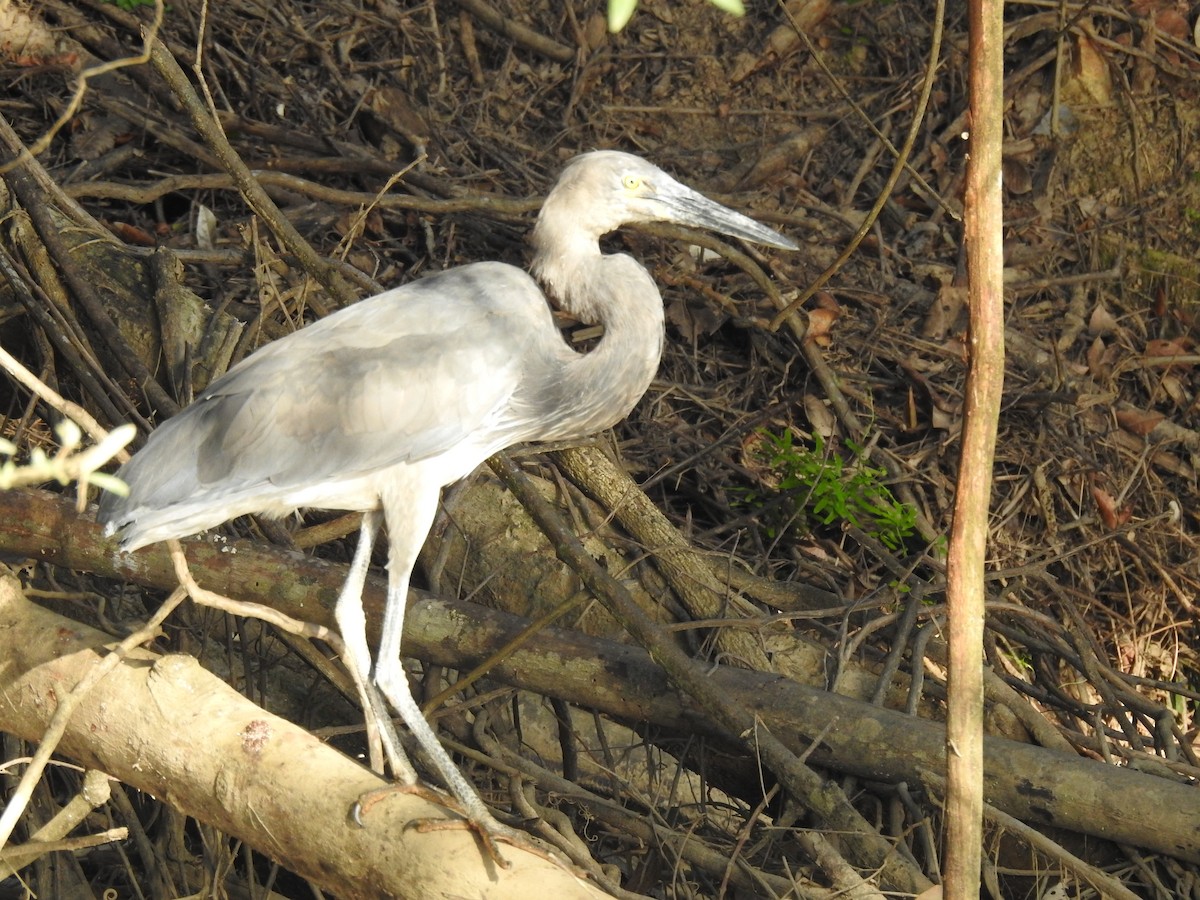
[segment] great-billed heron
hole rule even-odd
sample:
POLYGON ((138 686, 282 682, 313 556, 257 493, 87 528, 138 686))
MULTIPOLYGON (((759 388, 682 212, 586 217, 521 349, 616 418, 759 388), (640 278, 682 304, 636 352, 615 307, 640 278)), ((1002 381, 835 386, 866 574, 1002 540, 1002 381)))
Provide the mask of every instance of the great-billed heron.
MULTIPOLYGON (((626 153, 600 150, 571 159, 545 201, 533 232, 533 271, 557 305, 583 321, 603 325, 604 335, 591 352, 577 353, 560 335, 543 292, 529 275, 513 265, 487 261, 458 267, 373 296, 261 348, 206 388, 186 410, 157 427, 145 445, 117 474, 129 487, 129 496, 103 495, 98 519, 120 535, 125 551, 195 533, 248 513, 285 516, 303 507, 364 511, 358 546, 334 613, 356 682, 367 709, 384 713, 371 681, 401 715, 475 826, 488 836, 513 834, 496 820, 438 742, 412 695, 399 655, 410 571, 432 525, 442 488, 466 476, 491 455, 521 441, 578 439, 614 425, 635 406, 657 371, 664 337, 662 297, 646 269, 627 254, 601 254, 599 237, 627 223, 665 221, 704 228, 776 248, 796 249, 791 240, 690 190, 650 163, 626 153), (372 671, 361 594, 374 540, 383 521, 389 534, 387 603, 372 671)), ((384 714, 384 742, 396 779, 411 786, 418 780, 384 714)))

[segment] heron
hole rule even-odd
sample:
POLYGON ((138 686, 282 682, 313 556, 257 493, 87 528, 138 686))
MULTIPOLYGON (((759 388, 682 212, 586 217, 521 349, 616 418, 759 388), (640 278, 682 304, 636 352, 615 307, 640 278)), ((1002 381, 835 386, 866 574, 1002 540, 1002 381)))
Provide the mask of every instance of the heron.
POLYGON ((401 638, 411 572, 436 515, 442 489, 468 475, 492 454, 521 442, 576 440, 609 428, 627 415, 647 390, 659 364, 665 334, 662 298, 648 270, 627 254, 603 254, 598 239, 624 225, 657 220, 698 227, 782 250, 798 249, 793 240, 707 198, 638 156, 616 151, 592 151, 569 160, 544 202, 532 233, 532 273, 494 260, 464 265, 405 284, 349 306, 257 350, 209 385, 183 412, 162 423, 117 475, 128 485, 128 495, 104 494, 97 518, 127 551, 212 528, 241 515, 288 516, 305 507, 364 512, 359 540, 334 612, 348 664, 367 713, 378 719, 388 761, 398 784, 415 788, 419 778, 400 748, 382 697, 397 711, 461 807, 465 818, 485 838, 513 839, 517 832, 497 820, 443 748, 414 699, 401 660, 401 638), (387 596, 378 649, 371 657, 361 593, 378 531, 385 523, 389 539, 387 596), (579 353, 566 343, 552 317, 548 299, 582 322, 603 325, 603 336, 590 351, 579 353))

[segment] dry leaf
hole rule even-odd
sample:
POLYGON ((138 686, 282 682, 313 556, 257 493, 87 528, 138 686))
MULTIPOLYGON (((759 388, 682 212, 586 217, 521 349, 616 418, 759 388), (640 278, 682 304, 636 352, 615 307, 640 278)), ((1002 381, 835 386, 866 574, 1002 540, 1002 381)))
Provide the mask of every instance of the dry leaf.
POLYGON ((92 160, 97 159, 127 140, 130 133, 130 126, 124 120, 114 116, 103 116, 95 114, 78 115, 72 125, 70 144, 72 154, 81 160, 92 160))
POLYGON ((919 418, 915 392, 910 385, 907 391, 905 413, 905 419, 904 430, 911 433, 917 431, 919 427, 919 418))
POLYGON ((1002 160, 1002 179, 1004 187, 1012 194, 1019 195, 1029 193, 1033 187, 1033 180, 1028 166, 1022 161, 1014 157, 1004 156, 1002 160))
POLYGON ((1169 371, 1161 377, 1159 385, 1177 406, 1182 409, 1187 408, 1191 402, 1191 397, 1187 387, 1179 375, 1169 371))
POLYGON ((1154 291, 1154 297, 1152 307, 1155 318, 1162 318, 1167 315, 1168 309, 1167 296, 1164 283, 1160 281, 1156 285, 1154 291))
POLYGON ((708 304, 698 303, 694 304, 679 300, 673 300, 666 307, 666 320, 677 328, 688 341, 694 343, 698 338, 712 334, 728 320, 728 316, 708 304))
POLYGON ((383 235, 385 231, 385 225, 381 213, 376 209, 371 209, 365 216, 358 210, 349 210, 340 215, 334 223, 334 231, 342 237, 349 237, 353 240, 357 240, 367 233, 377 236, 383 235))
POLYGON ((935 302, 931 306, 921 327, 921 336, 934 340, 940 340, 947 334, 957 321, 965 305, 967 298, 967 287, 946 282, 939 288, 935 302))
POLYGON ((1115 318, 1103 304, 1098 304, 1093 310, 1089 320, 1088 329, 1090 334, 1097 335, 1113 333, 1117 330, 1118 324, 1115 318))
POLYGON ((212 209, 203 204, 197 204, 196 209, 195 230, 194 230, 196 246, 200 249, 211 250, 215 248, 218 228, 218 221, 212 209))
POLYGON ((1132 514, 1129 508, 1118 509, 1116 500, 1107 491, 1092 484, 1091 493, 1096 502, 1102 520, 1105 526, 1111 530, 1119 527, 1129 521, 1132 514))
POLYGON ((1087 357, 1088 370, 1092 377, 1098 380, 1106 380, 1112 374, 1116 353, 1116 348, 1109 348, 1100 336, 1094 339, 1087 352, 1087 357))
POLYGON ((808 318, 808 325, 805 335, 805 340, 810 341, 823 348, 829 347, 832 343, 831 329, 833 325, 839 317, 839 312, 832 310, 818 307, 809 311, 808 318))
POLYGON ((1160 31, 1180 41, 1186 41, 1189 36, 1190 28, 1184 15, 1177 8, 1168 8, 1159 12, 1155 17, 1155 27, 1160 31))
POLYGON ((369 89, 364 99, 364 106, 382 123, 409 143, 417 153, 423 152, 431 139, 431 132, 423 116, 406 91, 392 85, 384 85, 376 88, 369 89))
POLYGON ((1151 433, 1165 418, 1163 414, 1155 412, 1148 412, 1140 410, 1120 409, 1115 412, 1116 421, 1122 429, 1130 433, 1143 437, 1151 433))
MULTIPOLYGON (((1153 339, 1146 343, 1143 354, 1143 359, 1169 360, 1180 357, 1188 357, 1192 354, 1193 344, 1190 338, 1184 337, 1169 339, 1153 339)), ((1171 369, 1178 370, 1191 368, 1195 363, 1189 359, 1178 362, 1158 362, 1154 364, 1171 369)))
POLYGON ((909 380, 908 405, 906 412, 906 428, 911 433, 925 427, 941 430, 948 430, 957 422, 958 408, 938 392, 933 383, 918 370, 919 360, 911 357, 907 360, 900 361, 899 366, 909 380), (927 413, 928 424, 922 423, 927 413))
POLYGON ((814 305, 819 308, 833 311, 841 315, 842 309, 835 296, 827 291, 821 290, 816 293, 814 297, 814 305))
POLYGON ((1111 102, 1112 90, 1111 77, 1107 58, 1099 46, 1085 34, 1079 33, 1076 40, 1074 64, 1069 83, 1093 102, 1100 105, 1106 105, 1111 102))
POLYGON ((155 247, 158 243, 154 237, 140 227, 128 223, 118 222, 111 222, 107 224, 110 231, 127 244, 146 247, 155 247))
POLYGON ((815 434, 819 434, 822 438, 829 439, 837 432, 837 420, 824 401, 812 394, 805 394, 802 402, 807 418, 815 434))
POLYGON ((946 412, 935 406, 931 410, 930 427, 935 430, 950 432, 959 420, 956 415, 946 412))
POLYGON ((66 34, 48 26, 37 16, 30 12, 40 12, 38 4, 18 4, 0 1, 0 58, 17 67, 61 66, 73 70, 79 67, 78 51, 71 44, 66 34))
POLYGON ((591 53, 603 46, 608 41, 608 31, 606 17, 597 13, 589 18, 583 30, 584 52, 591 53))
POLYGON ((796 545, 795 549, 807 556, 822 562, 837 564, 837 559, 830 554, 822 547, 818 544, 814 542, 802 542, 796 545))

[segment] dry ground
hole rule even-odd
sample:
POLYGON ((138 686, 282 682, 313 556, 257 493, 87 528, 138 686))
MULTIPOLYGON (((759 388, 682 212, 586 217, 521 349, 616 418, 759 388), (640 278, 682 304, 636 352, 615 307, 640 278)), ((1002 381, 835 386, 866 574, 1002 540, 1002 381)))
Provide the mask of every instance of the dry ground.
MULTIPOLYGON (((960 220, 967 70, 964 8, 949 8, 928 108, 917 109, 936 26, 927 3, 788 4, 809 38, 800 41, 779 7, 761 3, 740 21, 691 0, 648 1, 621 35, 605 34, 602 3, 496 0, 493 23, 477 3, 176 1, 166 11, 162 33, 185 69, 197 61, 233 146, 302 234, 363 295, 460 262, 495 258, 521 264, 533 211, 565 159, 595 147, 637 151, 697 187, 797 238, 802 251, 705 258, 676 237, 637 231, 608 239, 651 267, 668 307, 667 353, 652 390, 608 443, 654 502, 739 594, 703 615, 664 585, 647 541, 612 531, 591 547, 615 575, 643 586, 663 620, 708 618, 679 632, 697 656, 762 669, 937 720, 942 699, 942 553, 955 482, 966 342, 960 220), (831 267, 877 201, 883 209, 855 252, 776 329, 771 320, 831 267), (915 139, 895 187, 881 196, 919 110, 915 139), (754 636, 743 652, 721 642, 724 630, 754 636)), ((1197 617, 1200 436, 1200 93, 1195 10, 1182 3, 1122 0, 1114 5, 1009 3, 1005 124, 1008 364, 992 505, 987 643, 994 731, 1047 745, 1175 781, 1180 798, 1197 790, 1197 617)), ((36 156, 59 188, 120 240, 147 280, 151 247, 177 250, 184 284, 222 317, 181 356, 148 310, 109 310, 129 344, 119 347, 82 312, 79 340, 58 340, 64 320, 36 314, 0 283, 0 344, 108 425, 164 408, 138 391, 127 354, 141 355, 169 394, 184 399, 213 369, 334 303, 247 205, 150 65, 91 78, 78 109, 67 106, 79 69, 136 54, 152 9, 48 0, 29 10, 0 0, 0 114, 28 146, 52 134, 36 156)), ((703 843, 710 857, 634 834, 539 781, 534 803, 562 809, 614 884, 650 896, 822 896, 837 870, 804 836, 818 821, 806 800, 784 803, 735 748, 654 725, 621 733, 578 713, 570 730, 588 764, 564 769, 581 786, 703 843)), ((300 881, 186 821, 165 829, 156 804, 140 796, 103 814, 151 834, 136 864, 112 844, 27 875, 40 896, 67 896, 48 877, 119 896, 199 892, 207 876, 235 896, 269 871, 279 896, 311 896, 300 881), (171 880, 147 874, 172 848, 171 880)), ((450 510, 471 551, 431 548, 426 571, 443 596, 473 596, 529 617, 573 591, 572 577, 533 572, 552 556, 510 525, 481 522, 509 502, 492 494, 450 510), (498 530, 525 555, 488 556, 498 530)), ((315 728, 357 722, 357 712, 272 637, 235 629, 214 640, 203 616, 168 625, 169 646, 194 652, 258 701, 315 728)), ((834 752, 822 771, 931 879, 938 873, 938 785, 885 783, 834 752)), ((1194 833, 1175 856, 1127 835, 1118 846, 1043 829, 1141 897, 1200 896, 1194 833)), ((987 879, 993 896, 1034 897, 1061 880, 1072 896, 1098 896, 1050 847, 1031 850, 991 819, 987 879)), ((107 621, 145 616, 138 594, 61 567, 29 568, 29 583, 105 594, 107 621)), ((550 769, 560 740, 532 700, 519 732, 506 694, 493 718, 550 769)), ((49 411, 10 386, 4 434, 26 447, 49 441, 49 411)), ((10 217, 0 244, 38 284, 35 241, 20 238, 10 217)), ((616 634, 585 604, 565 620, 592 633, 616 634)), ((509 802, 496 774, 479 765, 474 776, 501 807, 509 802)), ((600 527, 606 516, 575 494, 575 525, 600 527)), ((9 173, 5 211, 28 203, 9 173)), ((101 283, 101 304, 117 304, 122 291, 101 283)), ((466 717, 450 730, 474 743, 466 717)), ((22 896, 11 878, 0 896, 22 896)))

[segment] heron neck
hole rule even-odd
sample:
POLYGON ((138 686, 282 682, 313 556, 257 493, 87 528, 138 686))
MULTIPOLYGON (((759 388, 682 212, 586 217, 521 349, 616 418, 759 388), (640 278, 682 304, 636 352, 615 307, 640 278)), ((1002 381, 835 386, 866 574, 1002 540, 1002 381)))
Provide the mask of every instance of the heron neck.
POLYGON ((602 255, 595 243, 588 257, 561 255, 551 258, 539 254, 533 268, 557 304, 586 323, 602 325, 605 333, 596 347, 584 355, 572 351, 564 358, 561 382, 570 393, 561 400, 574 411, 573 421, 564 424, 564 433, 553 435, 553 440, 583 437, 612 426, 630 412, 647 389, 658 368, 664 340, 664 313, 660 293, 646 269, 628 255, 602 255))

